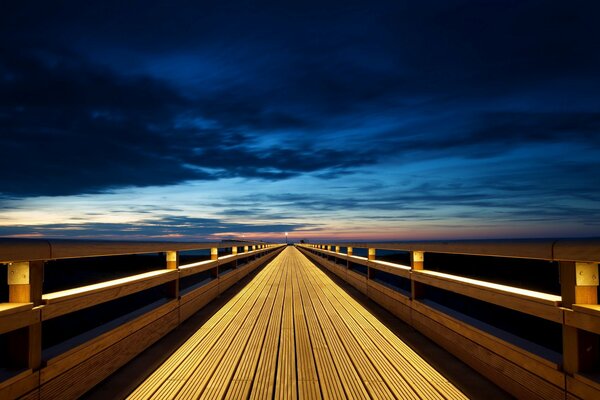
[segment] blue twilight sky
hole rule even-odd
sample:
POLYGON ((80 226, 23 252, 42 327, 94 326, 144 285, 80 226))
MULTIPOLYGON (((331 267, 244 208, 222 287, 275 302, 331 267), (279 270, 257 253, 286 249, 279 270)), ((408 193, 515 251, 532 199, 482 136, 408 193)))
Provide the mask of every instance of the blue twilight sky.
POLYGON ((153 239, 213 239, 233 237, 281 239, 286 231, 292 239, 436 239, 599 236, 600 224, 600 1, 499 0, 379 1, 99 1, 22 1, 4 2, 0 8, 0 236, 153 239))

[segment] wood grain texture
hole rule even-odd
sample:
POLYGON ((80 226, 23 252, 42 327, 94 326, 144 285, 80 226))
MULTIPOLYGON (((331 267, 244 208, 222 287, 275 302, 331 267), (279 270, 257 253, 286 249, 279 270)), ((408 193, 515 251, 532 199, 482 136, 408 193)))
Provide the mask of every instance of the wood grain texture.
POLYGON ((562 311, 559 307, 561 297, 544 293, 523 290, 504 285, 492 284, 482 281, 454 276, 431 271, 413 271, 412 280, 477 299, 549 320, 558 323, 562 323, 563 319, 562 311))
POLYGON ((31 310, 33 307, 33 302, 28 302, 20 303, 12 302, 10 303, 0 303, 0 318, 13 314, 31 310))
POLYGON ((382 261, 376 260, 368 263, 368 267, 395 275, 406 278, 410 278, 410 267, 404 265, 382 261))
MULTIPOLYGON (((524 348, 505 341, 491 334, 429 307, 420 302, 409 299, 390 288, 368 279, 368 295, 374 300, 394 314, 409 323, 518 398, 558 399, 567 396, 575 398, 575 394, 570 394, 565 385, 566 377, 559 364, 551 359, 532 353, 524 348)), ((414 284, 424 285, 428 284, 534 315, 543 316, 550 320, 595 332, 599 331, 600 306, 585 304, 573 305, 574 311, 560 307, 561 297, 557 296, 505 287, 428 271, 415 271, 410 273, 414 284)), ((595 392, 590 390, 591 382, 600 387, 600 383, 593 380, 586 382, 582 375, 578 375, 579 379, 571 385, 584 398, 595 398, 595 392)), ((337 273, 335 264, 302 248, 303 253, 347 281, 347 275, 337 273)), ((573 291, 573 299, 579 299, 577 292, 573 291)), ((577 342, 567 338, 568 343, 577 342)))
POLYGON ((41 371, 41 385, 74 367, 110 347, 141 329, 170 313, 178 308, 179 304, 178 300, 173 300, 165 304, 116 328, 98 336, 93 339, 82 344, 46 361, 46 366, 41 371))
MULTIPOLYGON (((1 238, 0 243, 0 262, 7 262, 89 257, 136 254, 159 252, 209 249, 213 247, 224 248, 243 245, 251 245, 257 242, 217 242, 213 243, 205 242, 170 242, 114 241, 73 240, 43 239, 21 239, 1 238)), ((270 247, 284 246, 271 244, 270 247)))
POLYGON ((198 330, 144 382, 130 395, 130 399, 176 399, 216 398, 237 399, 246 398, 325 399, 396 398, 461 399, 465 396, 430 366, 328 277, 293 248, 286 248, 198 330))
POLYGON ((145 349, 177 326, 179 317, 177 311, 173 311, 162 318, 151 323, 127 337, 102 351, 41 386, 40 399, 75 399, 79 397, 145 349))
POLYGON ((569 376, 568 375, 566 379, 567 389, 569 393, 576 396, 581 399, 596 399, 600 398, 600 386, 598 382, 594 382, 579 375, 575 375, 574 377, 569 376))
POLYGON ((17 399, 35 390, 39 387, 39 372, 34 372, 30 370, 27 370, 3 382, 0 382, 0 399, 7 400, 17 399))
POLYGON ((437 322, 447 328, 476 343, 515 364, 527 371, 532 372, 557 386, 564 388, 564 375, 560 370, 560 365, 552 361, 535 354, 486 332, 473 327, 466 323, 447 315, 419 302, 413 302, 413 309, 418 312, 437 322))
POLYGON ((70 313, 116 299, 154 287, 177 279, 178 275, 178 270, 159 270, 101 283, 72 289, 59 292, 50 293, 43 296, 45 305, 42 309, 42 320, 47 320, 62 315, 70 313))
POLYGON ((12 331, 37 323, 41 322, 41 312, 39 308, 33 309, 25 307, 19 307, 20 311, 11 312, 4 315, 0 317, 0 334, 3 334, 12 331))
MULTIPOLYGON (((219 294, 219 281, 215 280, 213 286, 209 285, 184 296, 181 306, 178 298, 96 337, 84 343, 71 348, 49 359, 42 370, 11 378, 0 383, 0 398, 13 398, 26 394, 31 398, 74 398, 80 395, 180 323, 180 313, 186 318, 196 312, 219 294), (113 358, 104 365, 98 365, 100 359, 106 361, 109 353, 113 358), (64 393, 57 394, 62 385, 70 386, 64 393)), ((22 350, 17 356, 24 359, 23 364, 33 365, 37 369, 41 363, 41 322, 43 318, 49 319, 109 301, 159 285, 178 281, 179 271, 174 264, 168 270, 161 270, 101 283, 43 295, 44 305, 34 308, 31 300, 36 296, 42 301, 41 289, 42 262, 32 262, 34 270, 31 274, 33 284, 15 285, 11 291, 11 300, 21 302, 5 303, 0 304, 0 334, 13 332, 17 342, 11 342, 11 350, 22 350), (26 329, 26 334, 20 332, 26 329)), ((225 276, 221 283, 221 292, 263 263, 271 259, 284 247, 265 247, 260 250, 224 258, 223 262, 229 263, 239 258, 253 257, 251 262, 225 276)))

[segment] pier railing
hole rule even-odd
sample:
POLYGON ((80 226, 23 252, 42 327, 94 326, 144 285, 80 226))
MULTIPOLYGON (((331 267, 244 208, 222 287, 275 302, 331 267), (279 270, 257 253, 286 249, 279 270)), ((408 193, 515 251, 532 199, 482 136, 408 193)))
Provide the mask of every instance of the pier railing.
POLYGON ((518 398, 559 399, 600 399, 600 363, 599 359, 600 309, 598 302, 598 263, 600 259, 600 240, 524 240, 520 241, 477 241, 441 242, 300 244, 299 248, 310 258, 341 278, 518 398))
POLYGON ((3 291, 7 298, 0 299, 0 398, 74 398, 84 393, 176 327, 182 322, 247 274, 274 257, 285 246, 258 242, 179 243, 175 242, 133 242, 1 239, 0 244, 0 264, 6 264, 8 290, 3 291), (48 293, 44 291, 44 272, 49 261, 95 257, 106 257, 106 270, 114 268, 111 256, 118 256, 150 253, 161 253, 162 262, 149 270, 131 275, 48 293), (111 305, 115 308, 127 308, 126 312, 89 330, 46 347, 43 342, 43 332, 49 323, 60 330, 65 317, 71 317, 70 325, 77 324, 80 318, 93 319, 98 315, 98 307, 111 305), (188 263, 181 262, 180 255, 199 250, 206 251, 206 259, 188 263), (139 303, 132 302, 135 295, 146 296, 139 303), (132 303, 141 306, 130 311, 132 303))

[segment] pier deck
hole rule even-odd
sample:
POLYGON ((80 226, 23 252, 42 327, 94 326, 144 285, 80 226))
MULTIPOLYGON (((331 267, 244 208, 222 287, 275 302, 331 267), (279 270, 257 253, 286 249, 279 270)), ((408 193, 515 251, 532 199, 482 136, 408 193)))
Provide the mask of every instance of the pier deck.
POLYGON ((318 399, 361 398, 452 399, 466 398, 457 388, 426 362, 373 315, 349 295, 295 248, 288 247, 270 263, 249 283, 204 324, 130 395, 130 399, 193 399, 197 398, 264 399, 318 399))

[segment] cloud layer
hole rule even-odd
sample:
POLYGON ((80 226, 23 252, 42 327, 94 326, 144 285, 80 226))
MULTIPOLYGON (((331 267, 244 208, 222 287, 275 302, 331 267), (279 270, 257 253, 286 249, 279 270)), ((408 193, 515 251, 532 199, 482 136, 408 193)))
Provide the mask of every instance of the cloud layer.
MULTIPOLYGON (((210 216, 216 224, 203 224, 202 234, 221 232, 220 223, 246 231, 279 229, 259 221, 271 214, 296 221, 284 229, 308 229, 311 223, 301 223, 302 212, 329 217, 423 221, 468 218, 513 222, 523 226, 532 221, 598 226, 600 122, 600 29, 595 19, 600 6, 593 2, 498 1, 356 2, 195 2, 182 0, 162 4, 143 2, 62 3, 62 7, 44 2, 15 2, 1 6, 0 28, 0 199, 110 194, 162 186, 177 189, 206 181, 223 211, 210 216), (232 178, 242 180, 237 197, 223 193, 232 178), (236 202, 248 196, 252 200, 237 208, 236 202)), ((178 204, 165 204, 136 234, 146 235, 166 233, 157 220, 177 217, 166 210, 178 204)), ((89 233, 121 228, 90 223, 89 233)), ((44 227, 46 233, 74 229, 67 224, 44 227)))

